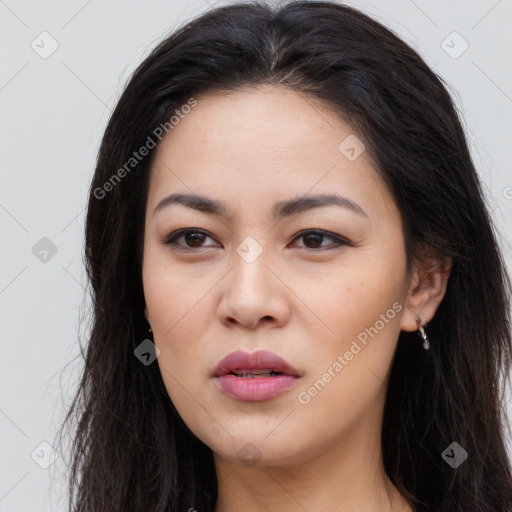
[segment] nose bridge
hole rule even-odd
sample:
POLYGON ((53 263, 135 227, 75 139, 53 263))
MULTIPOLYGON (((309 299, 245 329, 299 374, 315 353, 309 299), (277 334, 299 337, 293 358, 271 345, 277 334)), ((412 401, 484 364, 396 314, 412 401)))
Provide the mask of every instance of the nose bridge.
POLYGON ((230 284, 230 288, 242 294, 246 300, 257 299, 257 295, 261 293, 266 293, 268 299, 268 293, 270 293, 270 289, 266 289, 268 284, 268 279, 270 272, 267 266, 269 263, 268 258, 270 250, 266 249, 252 236, 248 236, 236 247, 232 256, 234 269, 230 284))
POLYGON ((222 316, 249 326, 255 326, 261 318, 270 318, 279 322, 284 321, 287 316, 287 307, 281 284, 270 269, 272 264, 269 259, 270 251, 266 249, 252 237, 246 237, 235 249, 232 255, 232 264, 233 270, 229 274, 220 310, 222 316))

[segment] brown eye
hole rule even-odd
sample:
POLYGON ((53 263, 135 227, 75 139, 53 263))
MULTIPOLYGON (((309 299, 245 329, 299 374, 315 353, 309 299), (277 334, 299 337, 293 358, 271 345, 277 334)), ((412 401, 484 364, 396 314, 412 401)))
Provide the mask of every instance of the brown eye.
POLYGON ((336 235, 328 233, 324 231, 320 230, 308 230, 300 233, 296 236, 294 240, 298 240, 302 239, 304 242, 304 247, 307 249, 325 249, 334 248, 332 246, 337 247, 345 245, 352 245, 348 241, 336 235), (322 246, 322 242, 326 239, 330 240, 335 242, 333 243, 322 246))
POLYGON ((202 233, 190 232, 183 235, 183 237, 187 244, 191 245, 193 247, 200 247, 206 237, 207 236, 202 233))
POLYGON ((322 245, 321 244, 325 236, 326 235, 315 233, 308 233, 310 234, 303 235, 302 238, 308 248, 317 248, 322 245))
POLYGON ((178 250, 185 250, 204 247, 211 247, 203 245, 206 239, 210 238, 214 240, 211 236, 204 232, 194 229, 182 229, 171 234, 163 243, 167 245, 174 246, 173 249, 178 250), (184 239, 185 243, 177 243, 179 239, 184 239))

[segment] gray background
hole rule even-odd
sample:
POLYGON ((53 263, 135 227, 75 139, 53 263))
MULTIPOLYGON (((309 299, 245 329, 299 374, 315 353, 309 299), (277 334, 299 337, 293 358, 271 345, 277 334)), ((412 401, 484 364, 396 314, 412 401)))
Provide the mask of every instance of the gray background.
MULTIPOLYGON (((0 216, 2 247, 0 254, 0 322, 1 334, 0 383, 0 511, 65 511, 62 457, 45 469, 52 461, 51 444, 76 385, 81 366, 78 345, 81 312, 87 304, 84 297, 85 274, 82 265, 83 227, 86 196, 100 140, 110 113, 130 73, 155 44, 178 25, 221 1, 111 1, 88 0, 25 2, 18 0, 0 0, 0 99, 1 171, 0 216), (59 45, 51 55, 52 46, 59 45)), ((475 163, 486 186, 487 198, 500 234, 508 266, 512 268, 511 234, 512 206, 511 134, 512 74, 510 65, 512 0, 445 1, 406 0, 376 1, 349 2, 391 28, 420 52, 427 63, 451 85, 451 92, 463 116, 475 163)), ((512 402, 508 402, 508 416, 512 417, 512 402)))

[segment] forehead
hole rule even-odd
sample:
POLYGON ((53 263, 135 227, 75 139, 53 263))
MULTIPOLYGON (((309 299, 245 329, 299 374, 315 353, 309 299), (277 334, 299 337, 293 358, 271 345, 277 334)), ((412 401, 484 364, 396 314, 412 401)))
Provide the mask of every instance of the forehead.
POLYGON ((320 145, 338 151, 339 142, 352 132, 351 128, 324 103, 310 96, 293 91, 287 88, 267 85, 255 88, 236 91, 222 91, 204 94, 196 98, 198 104, 189 114, 184 116, 160 144, 159 152, 168 150, 170 145, 175 150, 194 150, 188 157, 201 156, 206 153, 214 153, 220 157, 220 149, 228 150, 221 156, 228 161, 232 157, 249 159, 254 157, 264 161, 284 155, 288 158, 300 158, 310 152, 310 164, 314 164, 317 159, 321 165, 320 153, 315 149, 320 145))
POLYGON ((153 209, 164 196, 177 191, 181 193, 202 193, 246 206, 257 207, 263 197, 279 198, 297 196, 310 191, 317 193, 332 193, 336 191, 346 196, 350 194, 359 204, 391 200, 385 186, 371 165, 360 140, 346 122, 326 104, 309 96, 282 87, 262 86, 257 88, 230 92, 220 92, 196 96, 197 104, 189 114, 183 116, 158 146, 151 172, 148 207, 153 209), (344 153, 346 140, 350 144, 359 141, 361 146, 355 148, 359 155, 351 159, 344 153))

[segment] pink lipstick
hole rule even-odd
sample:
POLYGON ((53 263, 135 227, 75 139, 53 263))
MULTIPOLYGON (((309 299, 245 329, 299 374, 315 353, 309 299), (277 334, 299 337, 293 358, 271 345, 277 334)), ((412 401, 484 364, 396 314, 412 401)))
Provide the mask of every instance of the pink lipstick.
POLYGON ((238 350, 229 354, 221 360, 215 369, 212 376, 220 389, 233 399, 245 401, 261 401, 270 399, 293 387, 301 377, 301 373, 282 358, 271 352, 260 350, 253 352, 247 352, 238 350))

